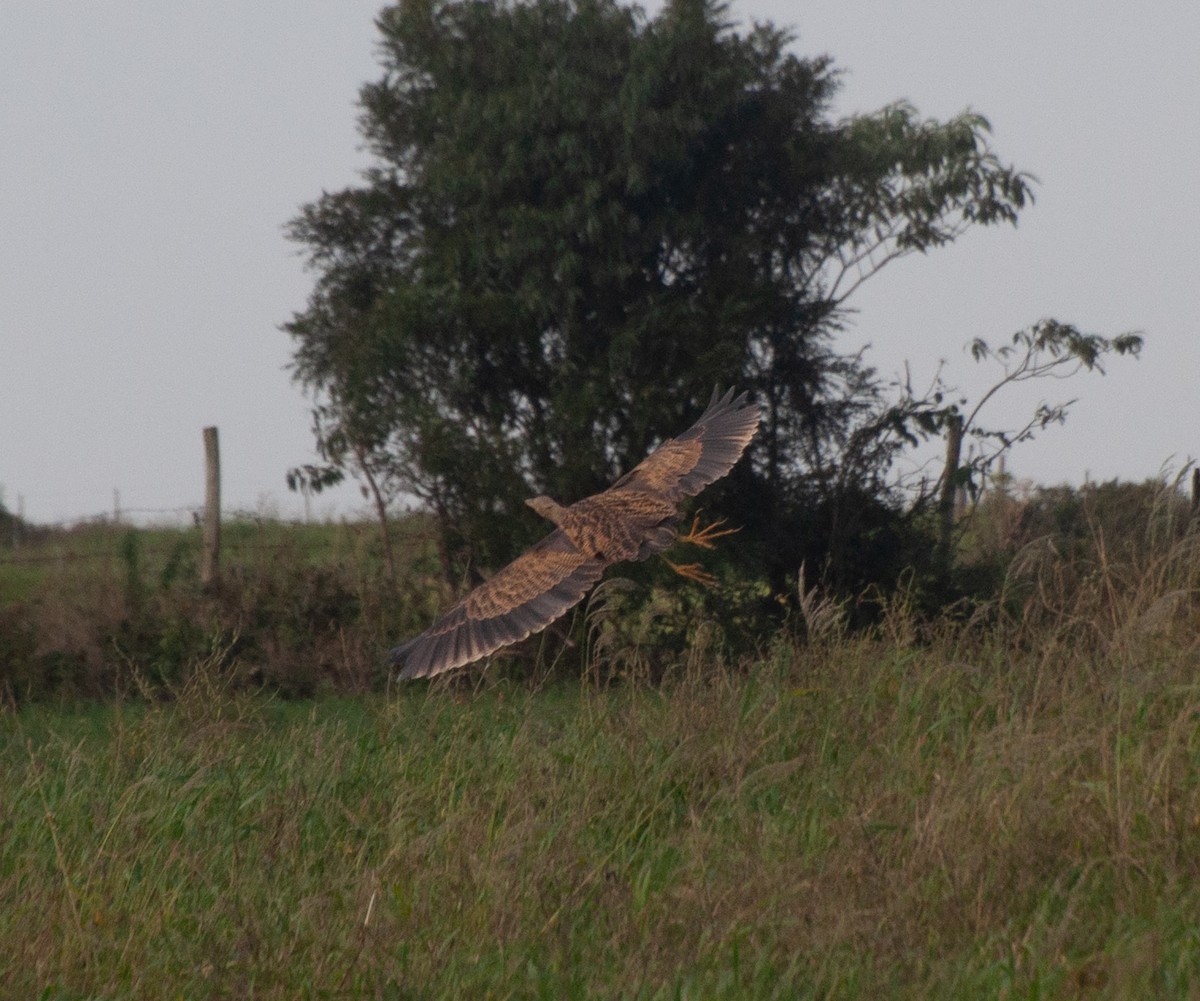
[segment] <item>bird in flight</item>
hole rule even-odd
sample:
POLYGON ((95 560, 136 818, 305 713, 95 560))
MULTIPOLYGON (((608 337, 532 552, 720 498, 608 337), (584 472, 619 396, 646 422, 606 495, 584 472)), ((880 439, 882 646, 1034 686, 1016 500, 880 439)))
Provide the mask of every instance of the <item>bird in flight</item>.
MULTIPOLYGON (((462 599, 420 635, 389 652, 389 661, 401 667, 400 679, 431 677, 470 663, 539 631, 580 602, 609 566, 627 560, 644 560, 679 541, 712 548, 713 539, 731 533, 718 522, 701 530, 698 516, 687 535, 677 535, 678 503, 729 473, 757 431, 762 412, 744 393, 735 398, 732 388, 722 397, 715 391, 707 409, 688 430, 664 443, 608 489, 565 507, 542 495, 525 502, 557 528, 462 599)), ((713 581, 697 564, 671 565, 679 574, 707 584, 713 581)))

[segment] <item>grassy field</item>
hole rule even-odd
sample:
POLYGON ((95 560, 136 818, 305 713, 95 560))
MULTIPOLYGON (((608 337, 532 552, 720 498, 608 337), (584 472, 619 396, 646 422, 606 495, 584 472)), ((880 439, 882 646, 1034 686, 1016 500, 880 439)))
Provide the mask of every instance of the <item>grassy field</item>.
POLYGON ((382 686, 382 651, 426 622, 448 593, 439 578, 436 552, 425 520, 416 516, 397 521, 391 532, 404 576, 394 581, 385 569, 377 525, 357 523, 292 524, 268 521, 232 521, 222 528, 222 587, 212 594, 199 587, 200 533, 198 529, 144 528, 98 523, 47 533, 16 550, 0 550, 0 702, 14 703, 169 692, 219 649, 241 665, 244 680, 291 697, 366 691, 382 686))
POLYGON ((482 683, 473 691, 410 686, 387 696, 295 702, 224 692, 220 669, 199 670, 173 703, 63 709, 32 707, 0 717, 0 977, 5 998, 956 998, 1200 998, 1200 707, 1196 647, 1165 636, 1081 636, 1067 625, 1030 637, 957 627, 916 638, 899 621, 893 634, 796 646, 783 637, 755 664, 694 663, 658 686, 482 683))
MULTIPOLYGON (((379 651, 427 620, 441 600, 434 557, 417 522, 398 532, 405 579, 385 575, 371 526, 242 526, 231 533, 225 587, 214 596, 197 589, 193 534, 92 530, 48 540, 0 566, 0 998, 615 998, 1200 998, 1200 533, 1105 527, 1084 510, 1083 533, 1018 541, 994 599, 930 619, 902 591, 885 600, 875 627, 851 633, 835 607, 799 593, 748 653, 676 585, 636 617, 600 601, 586 613, 588 642, 555 668, 525 673, 502 664, 467 681, 385 686, 379 651)), ((975 547, 999 546, 1015 525, 997 519, 976 528, 975 547)), ((726 625, 738 626, 734 590, 716 593, 732 609, 726 625)))

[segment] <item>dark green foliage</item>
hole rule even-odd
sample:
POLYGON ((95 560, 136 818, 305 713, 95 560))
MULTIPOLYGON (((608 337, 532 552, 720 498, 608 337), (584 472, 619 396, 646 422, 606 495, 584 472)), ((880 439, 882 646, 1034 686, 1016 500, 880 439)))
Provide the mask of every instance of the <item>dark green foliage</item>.
MULTIPOLYGON (((449 575, 459 559, 496 567, 543 531, 520 501, 540 491, 570 502, 601 488, 694 417, 715 384, 749 389, 765 404, 765 424, 750 459, 703 499, 706 508, 745 526, 738 553, 744 565, 780 584, 802 561, 832 566, 861 521, 899 510, 887 474, 898 449, 931 429, 916 422, 920 406, 895 403, 860 357, 840 355, 833 341, 854 288, 892 258, 949 242, 973 223, 1012 222, 1029 196, 1027 179, 991 154, 985 119, 969 113, 945 123, 925 121, 904 104, 840 123, 828 117, 836 76, 828 59, 792 55, 789 34, 768 24, 735 31, 720 4, 676 0, 654 18, 609 0, 464 3, 406 0, 379 16, 384 76, 361 90, 361 130, 376 161, 359 187, 325 195, 305 208, 290 228, 317 273, 316 292, 286 328, 296 340, 295 374, 315 394, 315 430, 328 466, 295 470, 292 483, 318 488, 350 468, 418 495, 438 517, 449 575)), ((892 566, 837 566, 833 575, 846 586, 892 573, 892 566)))
POLYGON ((37 636, 32 619, 24 605, 19 603, 7 603, 0 606, 0 665, 4 665, 0 677, 0 697, 7 696, 11 699, 14 689, 26 689, 31 686, 42 687, 40 679, 34 669, 37 636))
MULTIPOLYGON (((394 579, 385 572, 378 534, 370 524, 289 525, 235 521, 226 526, 223 589, 206 594, 196 580, 197 533, 191 530, 137 530, 101 525, 51 534, 22 550, 23 564, 0 560, 0 704, 120 696, 175 700, 202 673, 212 674, 229 691, 264 689, 286 696, 380 690, 388 683, 381 654, 399 638, 417 633, 450 594, 438 581, 431 518, 416 515, 392 525, 402 568, 394 579), (130 589, 130 553, 136 553, 137 585, 130 589)), ((668 681, 683 672, 739 673, 794 635, 825 643, 858 625, 860 635, 897 632, 888 622, 903 613, 905 634, 939 629, 948 622, 1008 623, 1023 634, 1054 614, 1065 623, 1090 622, 1072 641, 1087 642, 1144 615, 1155 625, 1194 606, 1198 589, 1197 532, 1179 483, 1108 484, 1020 491, 1002 482, 961 518, 954 571, 942 580, 898 569, 919 559, 883 521, 860 523, 860 548, 844 552, 841 565, 852 569, 886 557, 903 585, 898 595, 863 587, 846 601, 820 586, 819 568, 811 564, 782 591, 736 565, 737 536, 710 557, 719 582, 713 589, 658 582, 653 564, 631 564, 598 587, 561 628, 575 624, 576 646, 560 649, 553 632, 493 660, 486 681, 528 679, 535 687, 552 678, 668 681), (948 599, 961 599, 953 613, 941 612, 948 599), (776 621, 783 610, 789 618, 782 632, 776 621)), ((453 683, 469 688, 482 682, 472 670, 453 683)))
POLYGON ((1188 499, 1175 484, 1167 485, 1156 479, 1140 483, 1113 481, 1088 484, 1078 490, 1068 486, 1038 487, 1019 500, 999 491, 989 498, 981 519, 994 529, 997 524, 1006 524, 1006 538, 989 541, 997 548, 1002 548, 1010 558, 1024 547, 1049 539, 1063 558, 1097 557, 1097 549, 1104 558, 1125 561, 1175 545, 1195 530, 1190 514, 1188 499))
POLYGON ((121 541, 119 552, 124 569, 124 592, 126 604, 132 616, 140 615, 144 604, 145 592, 140 561, 140 547, 138 533, 134 530, 129 530, 124 535, 121 541))

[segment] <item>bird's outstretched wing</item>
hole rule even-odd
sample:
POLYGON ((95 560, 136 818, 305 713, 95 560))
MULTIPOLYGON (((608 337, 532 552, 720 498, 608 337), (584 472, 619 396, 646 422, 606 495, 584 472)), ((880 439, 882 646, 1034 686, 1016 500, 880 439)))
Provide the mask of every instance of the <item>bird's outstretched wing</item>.
POLYGON ((602 575, 607 563, 579 552, 561 530, 554 531, 462 599, 420 636, 390 651, 390 662, 403 665, 399 679, 430 677, 471 662, 537 632, 577 604, 602 575))
MULTIPOLYGON (((576 546, 561 528, 550 534, 456 604, 421 635, 389 652, 389 660, 401 665, 400 679, 430 677, 469 663, 539 631, 574 606, 601 577, 610 560, 585 553, 612 551, 620 546, 576 546)), ((640 545, 634 558, 641 559, 668 546, 676 535, 673 526, 660 522, 669 517, 674 503, 699 493, 704 487, 728 473, 755 434, 761 418, 759 407, 731 390, 722 397, 715 391, 707 409, 687 432, 667 441, 606 491, 572 506, 577 519, 589 512, 609 515, 596 519, 592 534, 638 528, 640 545), (636 513, 647 508, 653 515, 648 524, 638 526, 636 513)))
POLYGON ((735 398, 731 389, 719 398, 716 389, 706 410, 687 431, 665 442, 638 465, 614 484, 609 490, 639 490, 662 495, 673 501, 697 494, 708 485, 727 474, 738 460, 757 431, 761 418, 759 405, 748 402, 745 392, 735 398))

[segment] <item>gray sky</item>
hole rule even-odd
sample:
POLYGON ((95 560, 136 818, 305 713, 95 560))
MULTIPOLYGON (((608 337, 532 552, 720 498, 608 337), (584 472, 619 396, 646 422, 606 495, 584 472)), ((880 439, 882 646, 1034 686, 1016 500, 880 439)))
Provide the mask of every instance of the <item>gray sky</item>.
MULTIPOLYGON (((355 126, 357 88, 377 75, 373 0, 266 0, 185 5, 111 0, 5 0, 0 6, 0 481, 6 505, 41 523, 111 512, 115 488, 125 510, 171 509, 200 504, 203 494, 201 427, 215 423, 221 430, 225 507, 297 515, 304 506, 283 484, 286 468, 313 459, 307 402, 286 373, 291 341, 277 327, 304 304, 312 281, 280 229, 302 203, 350 184, 365 164, 355 126)), ((1016 229, 979 230, 950 248, 894 264, 856 294, 857 326, 844 336, 847 349, 868 341, 880 370, 891 374, 908 358, 916 377, 928 377, 945 358, 948 378, 976 393, 991 382, 961 349, 975 335, 996 340, 1049 315, 1106 336, 1137 328, 1148 337, 1142 361, 1115 360, 1106 378, 1084 376, 997 401, 991 422, 1015 421, 1040 397, 1080 397, 1067 425, 1016 451, 1009 468, 1043 483, 1151 476, 1200 452, 1198 297, 1200 286, 1200 60, 1200 7, 1179 0, 999 2, 967 21, 961 2, 739 0, 732 13, 794 27, 801 54, 829 53, 846 73, 838 115, 908 99, 925 115, 945 118, 969 107, 991 119, 998 153, 1039 178, 1037 200, 1016 229)), ((313 515, 353 513, 365 507, 353 486, 317 498, 313 515)))

